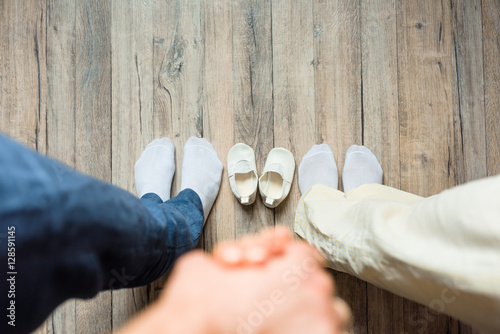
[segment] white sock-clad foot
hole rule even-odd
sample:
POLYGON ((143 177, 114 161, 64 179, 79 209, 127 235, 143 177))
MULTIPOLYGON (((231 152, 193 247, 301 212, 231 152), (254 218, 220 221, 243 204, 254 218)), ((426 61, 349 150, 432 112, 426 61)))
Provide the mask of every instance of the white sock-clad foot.
POLYGON ((371 151, 371 150, 363 146, 353 145, 347 150, 343 174, 343 182, 344 192, 347 192, 364 184, 382 184, 383 170, 375 155, 371 151))
POLYGON ((184 147, 184 154, 182 166, 181 185, 181 191, 189 188, 196 192, 200 198, 202 203, 204 214, 205 221, 218 194, 220 186, 223 166, 212 144, 205 139, 202 138, 190 137, 184 147))
POLYGON ((139 198, 148 193, 156 194, 164 201, 170 199, 170 195, 173 176, 175 172, 175 162, 174 155, 175 149, 171 139, 166 138, 157 139, 149 143, 137 161, 134 168, 135 172, 135 184, 139 198))
POLYGON ((299 189, 302 195, 313 186, 317 184, 321 184, 337 190, 338 184, 338 170, 335 161, 334 154, 329 145, 324 143, 319 145, 314 145, 306 154, 301 161, 298 172, 298 177, 299 189))

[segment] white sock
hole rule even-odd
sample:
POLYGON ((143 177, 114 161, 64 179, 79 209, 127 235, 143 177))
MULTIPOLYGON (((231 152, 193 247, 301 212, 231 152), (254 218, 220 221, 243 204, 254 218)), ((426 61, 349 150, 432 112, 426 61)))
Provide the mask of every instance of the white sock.
POLYGON ((164 201, 170 199, 170 195, 173 176, 175 172, 174 146, 171 140, 166 138, 157 139, 149 143, 135 164, 135 183, 138 196, 141 197, 148 193, 155 193, 164 201))
POLYGON ((367 148, 363 146, 353 145, 347 150, 343 174, 343 182, 344 192, 347 192, 364 184, 382 184, 382 179, 383 173, 382 168, 374 154, 367 148))
POLYGON ((298 181, 301 194, 305 193, 309 189, 314 185, 321 184, 337 190, 338 184, 338 170, 335 161, 334 154, 329 145, 327 144, 321 144, 319 145, 314 145, 306 154, 303 158, 299 166, 298 173, 298 181))
POLYGON ((212 144, 203 138, 190 137, 184 147, 184 154, 182 166, 181 186, 181 190, 189 188, 196 192, 200 198, 203 206, 204 215, 205 221, 218 194, 220 186, 223 166, 212 144))

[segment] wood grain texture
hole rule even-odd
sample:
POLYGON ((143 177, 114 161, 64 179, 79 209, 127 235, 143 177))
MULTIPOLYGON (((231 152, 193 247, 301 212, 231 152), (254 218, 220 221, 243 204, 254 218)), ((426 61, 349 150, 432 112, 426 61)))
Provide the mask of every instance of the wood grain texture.
MULTIPOLYGON (((111 1, 85 0, 77 0, 76 5, 76 41, 75 48, 76 60, 75 94, 76 143, 78 150, 75 161, 76 169, 105 181, 111 182, 112 171, 111 148, 112 150, 111 105, 111 33, 110 29, 111 19, 111 1)), ((92 300, 76 300, 76 326, 75 333, 87 333, 90 327, 95 333, 112 332, 112 309, 111 292, 107 291, 99 294, 92 300)))
MULTIPOLYGON (((234 112, 234 143, 241 142, 251 146, 255 151, 257 170, 260 177, 263 170, 268 152, 274 147, 273 127, 274 123, 273 104, 273 63, 271 13, 271 2, 264 0, 233 1, 233 82, 234 88, 233 98, 234 112)), ((266 226, 274 226, 274 210, 267 209, 258 195, 254 204, 250 206, 242 206, 234 197, 235 207, 235 231, 237 237, 246 234, 256 232, 266 226)))
MULTIPOLYGON (((2 1, 0 5, 0 131, 15 140, 41 153, 45 153, 47 144, 46 100, 47 94, 46 65, 46 32, 47 18, 45 1, 27 1, 23 2, 9 1, 2 1)), ((53 320, 49 320, 39 326, 35 333, 46 333, 53 320)))
POLYGON ((500 51, 500 2, 497 0, 482 0, 483 27, 484 72, 485 88, 485 109, 486 115, 485 120, 486 124, 487 162, 488 176, 496 175, 500 173, 500 93, 500 51))
POLYGON ((486 136, 483 66, 482 23, 481 1, 477 0, 470 1, 455 0, 451 1, 452 11, 453 47, 452 56, 453 64, 452 68, 453 72, 452 78, 456 87, 453 91, 455 150, 455 174, 456 184, 460 184, 487 176, 486 143, 486 136))
MULTIPOLYGON (((350 146, 354 144, 362 145, 362 139, 361 68, 360 1, 351 0, 338 2, 334 1, 313 1, 314 9, 314 48, 316 127, 316 142, 327 142, 332 148, 336 158, 339 174, 342 175, 345 153, 350 146)), ((339 189, 342 189, 342 181, 340 177, 339 189)))
MULTIPOLYGON (((482 6, 481 1, 474 1, 452 0, 451 5, 451 23, 453 39, 452 62, 452 81, 454 86, 453 97, 454 146, 455 184, 461 184, 487 176, 487 165, 486 138, 484 82, 482 6)), ((480 333, 469 325, 450 318, 449 331, 455 333, 480 333)))
MULTIPOLYGON (((59 160, 71 167, 75 167, 76 151, 75 106, 75 18, 76 7, 75 3, 58 0, 48 0, 47 5, 47 46, 46 56, 47 70, 47 131, 46 154, 59 160)), ((48 333, 75 333, 76 327, 76 301, 72 299, 59 306, 47 320, 45 328, 48 333)))
POLYGON ((363 144, 372 150, 378 159, 384 171, 383 184, 399 189, 400 183, 399 133, 398 84, 397 32, 396 1, 377 0, 362 1, 361 10, 361 47, 362 58, 361 62, 362 98, 362 136, 363 144))
POLYGON ((33 149, 40 149, 43 154, 45 150, 45 136, 46 132, 45 113, 46 83, 45 40, 46 22, 45 1, 1 1, 0 6, 0 72, 0 130, 21 143, 33 149))
POLYGON ((47 72, 51 74, 47 76, 47 148, 46 153, 68 165, 74 167, 76 154, 75 119, 75 16, 76 7, 74 3, 68 3, 62 0, 48 0, 47 5, 47 45, 52 46, 46 50, 47 60, 47 72))
MULTIPOLYGON (((111 90, 112 103, 111 107, 112 131, 112 180, 114 184, 130 192, 135 194, 134 177, 134 164, 153 134, 151 130, 151 121, 153 117, 153 6, 152 1, 147 0, 139 2, 112 2, 111 32, 112 64, 111 90)), ((120 328, 138 312, 142 310, 149 302, 148 287, 117 290, 112 291, 112 328, 115 332, 120 328)), ((115 272, 122 272, 123 268, 114 268, 115 272)))
MULTIPOLYGON (((184 144, 190 136, 202 137, 203 133, 202 79, 203 45, 201 21, 201 1, 160 1, 154 0, 153 5, 153 57, 154 61, 153 80, 153 107, 152 130, 148 132, 153 134, 152 138, 168 137, 172 139, 176 149, 175 158, 177 170, 175 174, 172 189, 172 196, 176 195, 180 189, 181 179, 181 170, 184 144)), ((159 295, 168 276, 166 275, 151 285, 150 300, 155 300, 159 295)))
MULTIPOLYGON (((401 172, 401 189, 423 196, 435 194, 454 185, 453 129, 452 68, 451 8, 448 1, 433 1, 417 2, 404 0, 397 3, 398 13, 398 73, 399 95, 400 150, 401 172)), ((404 333, 429 332, 427 333, 444 333, 451 330, 448 317, 436 313, 427 307, 405 300, 404 305, 404 333)))
MULTIPOLYGON (((173 133, 171 116, 172 112, 171 94, 169 90, 164 87, 165 81, 165 75, 161 74, 166 68, 164 64, 168 50, 172 47, 173 35, 175 31, 175 17, 177 2, 170 2, 154 0, 153 3, 153 93, 153 117, 149 125, 153 128, 148 131, 158 136, 148 138, 152 140, 173 133), (162 22, 162 24, 154 24, 157 22, 162 22)), ((173 177, 178 180, 179 178, 177 174, 173 177)), ((175 184, 179 183, 174 179, 175 184)), ((167 58, 166 62, 169 62, 167 58)))
MULTIPOLYGON (((383 183, 394 188, 400 188, 399 126, 398 91, 397 24, 396 1, 375 0, 361 2, 361 45, 362 59, 361 63, 362 97, 362 139, 365 146, 371 149, 378 159, 384 171, 383 183)), ((404 299, 367 283, 367 333, 400 333, 404 331, 403 308, 404 299)))
POLYGON ((203 89, 203 136, 213 144, 224 167, 220 191, 217 200, 205 225, 202 244, 205 249, 210 251, 216 243, 222 240, 230 240, 235 238, 235 203, 233 194, 230 190, 227 172, 227 153, 234 143, 233 75, 233 53, 232 49, 233 33, 231 0, 213 2, 202 2, 202 23, 204 48, 203 53, 203 75, 202 79, 203 89))
MULTIPOLYGON (((316 139, 317 143, 326 142, 331 146, 336 157, 339 175, 342 175, 345 153, 350 145, 363 143, 362 87, 361 16, 361 6, 359 1, 313 1, 314 11, 314 67, 315 91, 316 139)), ((338 293, 353 309, 354 322, 351 333, 367 333, 367 283, 342 273, 334 273, 338 293)), ((341 177, 339 184, 342 190, 342 182, 341 177)))
POLYGON ((398 65, 400 138, 401 178, 401 189, 423 196, 433 195, 454 184, 451 165, 453 143, 452 124, 452 79, 450 12, 450 7, 446 1, 425 1, 421 2, 407 1, 398 1, 398 65))
MULTIPOLYGON (((157 85, 155 85, 155 111, 154 128, 158 137, 167 136, 171 138, 176 148, 176 165, 179 171, 182 164, 183 152, 183 145, 190 136, 202 137, 203 130, 202 100, 201 96, 202 90, 201 80, 203 55, 201 29, 201 5, 199 1, 175 1, 165 2, 155 1, 154 12, 154 35, 155 43, 154 54, 157 85)), ((175 176, 173 187, 173 195, 177 193, 180 187, 181 172, 177 172, 175 176)))
MULTIPOLYGON (((282 147, 291 151, 295 158, 296 166, 300 163, 301 158, 316 141, 316 124, 314 94, 314 77, 313 6, 312 2, 304 1, 292 1, 274 0, 272 4, 273 76, 274 141, 274 147, 282 147)), ((276 223, 292 227, 294 219, 294 214, 300 195, 297 183, 296 172, 288 198, 275 209, 276 223)))

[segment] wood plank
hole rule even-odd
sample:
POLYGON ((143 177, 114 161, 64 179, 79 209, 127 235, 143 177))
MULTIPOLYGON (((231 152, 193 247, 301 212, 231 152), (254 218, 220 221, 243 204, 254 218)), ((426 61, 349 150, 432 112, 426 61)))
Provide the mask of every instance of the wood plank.
MULTIPOLYGON (((151 119, 143 119, 142 122, 144 143, 143 147, 156 138, 167 137, 173 140, 172 115, 172 100, 170 91, 163 85, 169 81, 162 79, 161 72, 168 50, 171 45, 173 40, 172 36, 175 32, 175 14, 179 15, 177 10, 178 2, 171 1, 153 0, 153 88, 153 115, 151 119)), ((149 292, 149 301, 153 303, 160 295, 167 278, 165 274, 165 276, 152 283, 148 286, 149 292)), ((175 154, 176 160, 176 171, 171 190, 171 194, 175 194, 178 187, 180 185, 178 155, 181 150, 177 145, 175 154)))
POLYGON ((367 284, 367 307, 368 311, 367 318, 367 333, 404 333, 404 298, 395 295, 385 290, 378 288, 371 284, 367 284))
POLYGON ((416 2, 405 0, 398 3, 399 109, 400 130, 401 182, 402 189, 423 196, 432 195, 450 187, 454 182, 449 158, 453 139, 450 133, 452 126, 452 79, 450 13, 450 7, 443 1, 424 1, 416 2))
POLYGON ((47 32, 47 18, 46 9, 47 5, 46 0, 34 2, 35 13, 38 13, 35 26, 34 43, 36 59, 37 77, 37 111, 35 121, 36 147, 37 152, 41 154, 46 154, 47 148, 47 110, 46 106, 47 102, 47 56, 46 52, 47 32))
POLYGON ((200 1, 191 1, 187 2, 178 0, 170 2, 154 1, 154 43, 155 78, 156 82, 154 95, 154 132, 157 137, 166 136, 171 138, 176 148, 176 164, 178 172, 175 176, 173 187, 173 196, 180 190, 180 182, 184 143, 191 136, 201 137, 203 132, 202 124, 203 120, 201 94, 202 90, 201 81, 202 70, 201 66, 203 54, 202 47, 203 43, 201 35, 201 12, 200 1))
MULTIPOLYGON (((467 1, 461 0, 453 0, 451 3, 452 15, 451 19, 453 40, 452 63, 453 100, 454 120, 454 148, 455 184, 461 184, 487 176, 486 129, 485 118, 483 42, 482 4, 480 0, 467 1)), ((451 332, 466 333, 480 333, 470 326, 453 318, 449 326, 453 326, 451 332)))
MULTIPOLYGON (((352 144, 362 144, 363 140, 362 115, 362 88, 361 79, 362 75, 361 30, 361 2, 352 0, 340 2, 321 1, 314 1, 314 47, 316 130, 316 142, 327 142, 332 148, 336 157, 339 175, 342 175, 345 153, 352 144)), ((344 273, 334 273, 338 294, 352 307, 354 320, 352 333, 367 333, 367 283, 344 273)), ((342 181, 340 177, 339 185, 342 190, 342 181)))
MULTIPOLYGON (((76 169, 105 181, 111 182, 111 47, 110 34, 111 14, 111 2, 107 0, 103 1, 93 0, 77 0, 76 5, 76 42, 75 47, 76 61, 75 98, 76 144, 78 151, 75 161, 76 169)), ((111 305, 111 292, 104 292, 90 300, 76 300, 76 333, 99 332, 111 332, 112 328, 111 305)))
MULTIPOLYGON (((339 174, 342 175, 345 153, 352 144, 362 144, 362 113, 361 67, 360 2, 353 0, 340 2, 314 1, 314 49, 316 113, 317 117, 316 128, 316 142, 327 142, 332 148, 336 158, 339 174)), ((338 189, 342 189, 342 181, 340 177, 338 189)))
POLYGON ((47 134, 47 155, 57 159, 74 168, 76 154, 75 131, 75 34, 75 14, 76 8, 74 3, 68 3, 63 0, 48 0, 47 5, 47 134))
POLYGON ((203 136, 213 144, 218 155, 224 166, 220 191, 204 229, 203 247, 210 252, 216 242, 235 238, 235 201, 229 185, 227 171, 227 153, 234 143, 233 116, 233 48, 232 44, 233 38, 231 0, 212 2, 202 2, 202 33, 204 50, 202 83, 203 87, 203 136))
MULTIPOLYGON (((500 35, 500 2, 492 0, 482 0, 482 16, 483 34, 482 38, 483 44, 483 59, 485 115, 486 158, 487 164, 487 175, 492 176, 500 173, 500 73, 500 43, 498 39, 500 35)), ((473 333, 478 333, 478 331, 473 331, 473 333)))
POLYGON ((400 187, 398 101, 397 64, 396 2, 395 0, 370 0, 362 2, 361 11, 362 79, 362 120, 363 144, 372 150, 381 164, 384 172, 383 184, 396 188, 400 187))
MULTIPOLYGON (((75 3, 58 0, 48 0, 47 5, 47 107, 47 137, 46 154, 61 161, 69 166, 74 167, 76 154, 75 135, 75 9, 75 3)), ((47 333, 74 333, 76 328, 76 299, 70 299, 58 307, 47 320, 46 325, 47 333)))
POLYGON ((466 1, 462 0, 455 0, 451 2, 452 10, 453 48, 452 56, 453 64, 452 68, 453 72, 452 78, 455 89, 453 91, 455 147, 454 153, 455 157, 455 183, 460 184, 487 176, 486 145, 486 134, 484 94, 482 31, 481 0, 466 1))
MULTIPOLYGON (((129 2, 113 2, 112 9, 111 41, 112 55, 111 61, 112 67, 112 95, 112 179, 114 184, 136 195, 134 180, 134 165, 147 143, 147 138, 153 134, 149 125, 153 117, 153 43, 152 0, 129 2), (148 134, 143 135, 144 129, 148 134)), ((148 302, 148 287, 133 288, 112 291, 112 320, 113 330, 117 331, 133 316, 145 307, 148 302)), ((119 273, 122 268, 114 268, 119 273)))
MULTIPOLYGON (((242 142, 251 146, 255 152, 258 175, 262 173, 267 155, 274 145, 273 123, 274 125, 272 86, 273 61, 272 53, 271 2, 264 0, 233 1, 233 59, 234 101, 234 143, 242 142)), ((242 206, 234 197, 235 211, 236 237, 249 233, 253 233, 264 227, 274 225, 274 210, 267 209, 258 195, 255 202, 252 206, 242 206)))
MULTIPOLYGON (((399 104, 401 183, 401 189, 424 197, 435 194, 454 185, 454 174, 453 153, 454 143, 453 130, 452 69, 451 48, 452 44, 450 6, 448 1, 440 0, 415 1, 404 0, 397 2, 398 28, 398 58, 399 104)), ((405 300, 404 305, 404 333, 444 333, 453 329, 448 326, 449 318, 435 312, 424 306, 405 300)))
POLYGON ((500 44, 499 40, 500 32, 500 2, 493 0, 482 0, 483 27, 484 72, 485 106, 486 117, 487 167, 489 176, 500 174, 500 75, 500 44))
MULTIPOLYGON (((24 3, 19 2, 5 11, 9 19, 1 18, 9 26, 4 30, 1 26, 0 31, 8 31, 8 46, 0 42, 0 131, 4 131, 11 137, 42 154, 46 153, 46 92, 47 88, 46 73, 46 1, 29 1, 24 3), (6 115, 8 120, 4 123, 2 114, 6 115), (5 80, 6 86, 2 84, 2 76, 5 80), (5 101, 1 101, 4 92, 5 101), (7 56, 2 58, 4 51, 7 56), (14 51, 9 55, 8 51, 14 51)), ((52 322, 50 317, 32 333, 42 334, 47 333, 52 322)), ((4 13, 4 7, 0 11, 4 13)))
MULTIPOLYGON (((315 120, 314 87, 314 65, 313 22, 313 11, 312 2, 274 0, 272 4, 273 73, 274 142, 274 147, 282 147, 291 151, 295 158, 297 166, 303 156, 315 142, 316 125, 315 120)), ((282 224, 293 228, 295 210, 300 197, 297 180, 296 172, 288 198, 275 209, 276 224, 282 224)))
MULTIPOLYGON (((46 74, 46 60, 45 56, 46 44, 46 1, 7 2, 0 3, 0 29, 2 33, 0 37, 0 131, 23 144, 42 153, 46 152, 46 91, 47 87, 46 74)), ((33 333, 46 333, 48 322, 44 322, 33 333)))
MULTIPOLYGON (((370 0, 362 2, 361 7, 362 87, 362 108, 363 144, 372 150, 381 163, 384 173, 383 184, 396 188, 400 188, 399 147, 398 94, 397 71, 397 44, 396 1, 370 0)), ((403 318, 403 298, 378 288, 371 284, 367 284, 367 333, 400 333, 404 331, 403 318)))
MULTIPOLYGON (((172 196, 176 195, 180 189, 181 171, 184 144, 190 136, 201 137, 203 133, 202 98, 202 77, 203 46, 200 1, 178 1, 153 1, 153 8, 153 60, 154 64, 153 83, 153 117, 150 121, 149 130, 144 130, 146 135, 154 134, 151 139, 167 136, 173 141, 176 148, 176 171, 172 187, 172 196)), ((150 301, 157 298, 167 278, 167 275, 151 284, 150 301)))
MULTIPOLYGON (((149 131, 144 131, 144 136, 149 136, 149 142, 157 137, 172 136, 173 133, 171 116, 172 111, 171 92, 162 85, 168 83, 168 80, 162 79, 160 73, 169 49, 172 45, 173 39, 173 35, 175 32, 175 13, 179 14, 177 8, 179 3, 172 1, 153 0, 153 119, 142 123, 144 126, 148 126, 149 131), (158 134, 158 136, 153 136, 153 134, 158 134)), ((175 173, 174 178, 180 181, 178 173, 175 173)), ((179 152, 179 147, 176 147, 176 157, 179 152)), ((181 183, 174 180, 176 185, 181 183)), ((177 187, 172 186, 172 194, 174 189, 177 187)))
POLYGON ((2 33, 0 37, 0 130, 12 138, 33 149, 40 149, 41 154, 45 152, 45 98, 46 94, 45 65, 46 16, 45 11, 45 1, 2 1, 0 5, 0 29, 2 33))

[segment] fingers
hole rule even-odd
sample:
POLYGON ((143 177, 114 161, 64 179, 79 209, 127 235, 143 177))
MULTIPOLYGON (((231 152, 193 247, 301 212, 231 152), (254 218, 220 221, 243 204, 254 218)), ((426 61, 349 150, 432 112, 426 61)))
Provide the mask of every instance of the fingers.
POLYGON ((257 235, 252 235, 246 236, 235 242, 224 242, 216 246, 213 255, 215 260, 221 264, 228 266, 255 265, 262 265, 275 257, 282 255, 293 239, 289 229, 283 226, 265 229, 257 235))
POLYGON ((289 229, 284 226, 280 225, 275 228, 269 228, 264 230, 260 233, 260 237, 262 238, 264 243, 268 250, 271 255, 278 255, 283 253, 288 245, 293 241, 292 235, 289 229))
POLYGON ((243 255, 243 259, 242 264, 249 265, 259 265, 267 262, 270 256, 270 253, 264 239, 260 235, 248 235, 241 238, 237 245, 242 248, 243 255))
POLYGON ((336 297, 333 302, 333 307, 336 314, 338 318, 339 324, 339 328, 346 332, 347 332, 346 329, 351 326, 352 322, 352 314, 350 309, 346 302, 343 299, 336 297))
POLYGON ((220 263, 231 266, 236 266, 243 263, 244 259, 244 251, 242 247, 233 242, 225 242, 216 246, 213 252, 214 259, 220 263))
POLYGON ((232 266, 234 267, 246 265, 259 265, 265 263, 270 256, 268 249, 261 239, 253 236, 247 236, 236 242, 225 242, 216 246, 213 253, 214 259, 220 264, 227 266, 232 266))
POLYGON ((324 307, 331 309, 322 314, 321 311, 316 310, 316 314, 318 317, 315 322, 319 327, 315 329, 314 333, 329 334, 349 334, 351 329, 352 323, 351 311, 347 305, 341 298, 336 298, 331 302, 331 306, 329 307, 325 305, 324 307))

